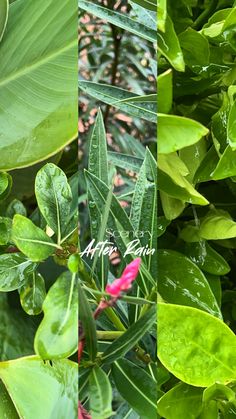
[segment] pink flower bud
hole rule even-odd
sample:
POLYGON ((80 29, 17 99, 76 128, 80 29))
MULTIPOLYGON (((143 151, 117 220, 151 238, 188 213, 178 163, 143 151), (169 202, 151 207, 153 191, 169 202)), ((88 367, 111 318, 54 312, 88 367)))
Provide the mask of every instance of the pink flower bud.
POLYGON ((106 292, 113 296, 118 297, 120 297, 122 293, 128 291, 131 287, 132 283, 136 278, 138 274, 141 262, 141 258, 137 258, 129 264, 126 267, 123 272, 121 277, 117 279, 111 284, 106 286, 106 292))

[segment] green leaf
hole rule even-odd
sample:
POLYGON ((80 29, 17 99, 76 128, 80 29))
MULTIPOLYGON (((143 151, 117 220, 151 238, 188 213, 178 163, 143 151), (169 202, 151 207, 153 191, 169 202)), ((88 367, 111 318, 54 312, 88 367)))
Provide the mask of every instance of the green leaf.
POLYGON ((158 117, 158 122, 159 126, 158 130, 159 140, 159 154, 168 154, 194 144, 200 140, 204 136, 208 134, 208 129, 198 122, 194 120, 180 116, 159 114, 158 117))
POLYGON ((77 41, 76 37, 77 25, 77 4, 72 5, 70 0, 65 0, 59 8, 57 0, 42 0, 39 5, 33 0, 16 1, 10 5, 8 22, 0 48, 0 119, 1 133, 0 156, 0 169, 5 170, 28 166, 36 162, 41 161, 61 150, 77 136, 77 41), (59 31, 59 27, 64 29, 59 31))
POLYGON ((201 221, 200 228, 200 235, 203 239, 210 240, 219 240, 232 238, 236 237, 236 222, 233 221, 229 213, 223 210, 210 210, 207 214, 201 221))
POLYGON ((37 419, 50 419, 54 417, 61 419, 69 418, 74 419, 78 418, 78 387, 77 383, 78 375, 77 364, 67 360, 55 361, 52 365, 45 363, 37 357, 32 357, 20 358, 13 361, 2 362, 0 365, 0 376, 7 389, 10 396, 13 401, 20 418, 33 418, 37 413, 37 419))
POLYGON ((34 344, 36 353, 43 359, 56 359, 68 357, 74 353, 78 346, 78 339, 77 335, 78 325, 78 306, 77 283, 76 274, 71 275, 71 272, 63 272, 50 289, 43 304, 44 317, 37 331, 34 344))
POLYGON ((169 113, 171 111, 172 105, 173 95, 172 78, 173 78, 171 69, 169 69, 157 77, 158 100, 158 112, 165 114, 169 113))
POLYGON ((156 43, 157 40, 156 35, 156 31, 151 29, 131 18, 126 14, 122 14, 115 11, 87 1, 81 0, 80 3, 80 9, 92 14, 118 27, 123 29, 151 42, 156 43))
POLYGON ((216 383, 211 386, 205 389, 203 393, 203 402, 206 403, 212 400, 226 400, 230 402, 234 402, 236 396, 234 391, 230 388, 224 385, 219 383, 216 383))
POLYGON ((12 236, 13 240, 18 248, 27 256, 34 262, 41 261, 52 255, 55 250, 56 246, 53 242, 46 234, 44 231, 34 225, 30 220, 23 216, 18 214, 14 216, 12 230, 12 236))
POLYGON ((157 391, 156 382, 146 371, 135 364, 126 359, 118 359, 112 366, 112 375, 114 379, 116 387, 121 395, 138 414, 144 419, 156 418, 157 413, 156 409, 157 391))
POLYGON ((167 155, 163 154, 159 154, 158 158, 159 176, 159 189, 165 192, 169 195, 174 198, 180 199, 188 202, 200 205, 206 205, 209 203, 193 186, 186 178, 189 172, 188 169, 180 158, 177 153, 172 153, 167 155))
POLYGON ((126 90, 116 87, 104 84, 91 82, 89 81, 79 80, 79 86, 85 93, 94 98, 105 103, 116 107, 122 111, 133 116, 144 119, 151 122, 157 123, 156 102, 132 102, 128 103, 122 100, 132 99, 139 96, 126 90))
POLYGON ((225 384, 230 381, 236 379, 236 355, 234 350, 236 343, 236 337, 226 324, 209 314, 195 308, 159 303, 158 308, 159 349, 158 354, 160 360, 165 367, 180 380, 188 384, 199 387, 207 387, 218 381, 225 384))
POLYGON ((11 219, 4 217, 0 217, 0 245, 2 246, 7 245, 10 241, 11 237, 11 233, 12 223, 11 219))
POLYGON ((141 340, 144 335, 152 326, 156 319, 156 308, 157 307, 153 306, 141 317, 139 319, 136 323, 132 324, 126 332, 122 336, 117 339, 107 348, 103 354, 102 359, 102 363, 111 363, 117 359, 123 356, 136 345, 139 340, 141 340))
POLYGON ((163 396, 158 400, 157 407, 158 413, 163 417, 167 419, 181 419, 185 418, 192 419, 196 419, 201 412, 202 408, 202 401, 203 389, 195 387, 192 387, 184 383, 180 383, 175 386, 170 390, 163 396))
POLYGON ((25 284, 21 287, 19 291, 20 293, 20 297, 21 305, 25 312, 30 315, 39 315, 42 311, 42 306, 46 296, 45 282, 41 274, 37 272, 33 272, 31 276, 27 280, 25 284))
POLYGON ((90 395, 89 400, 90 408, 93 419, 106 419, 111 417, 113 413, 112 408, 112 390, 110 382, 105 372, 99 367, 95 366, 92 370, 89 377, 89 393, 90 395))
POLYGON ((157 0, 157 14, 158 20, 157 18, 158 30, 165 32, 166 21, 167 15, 167 0, 157 0))
POLYGON ((0 43, 3 37, 7 22, 8 17, 9 5, 9 4, 8 0, 0 0, 0 43))
POLYGON ((15 290, 19 288, 27 282, 28 278, 32 275, 35 270, 37 265, 28 259, 24 256, 18 253, 11 254, 6 254, 0 255, 0 291, 5 291, 3 292, 15 290))
POLYGON ((137 4, 141 6, 146 9, 154 11, 158 10, 157 9, 157 4, 156 0, 132 0, 132 2, 137 4))
POLYGON ((181 48, 183 52, 185 64, 194 72, 199 73, 204 73, 204 72, 209 64, 210 51, 209 44, 206 38, 200 33, 189 27, 183 32, 178 36, 181 48))
POLYGON ((160 52, 169 62, 177 71, 183 72, 185 69, 185 65, 183 55, 180 46, 178 38, 175 31, 173 23, 170 17, 167 15, 166 19, 165 32, 157 33, 157 42, 158 48, 160 52))
POLYGON ((2 172, 0 174, 0 200, 6 199, 9 194, 11 190, 12 184, 12 180, 11 176, 8 173, 2 172))
POLYGON ((185 202, 180 200, 180 199, 173 198, 163 191, 161 191, 160 194, 161 202, 164 214, 167 220, 173 220, 179 216, 183 211, 185 207, 185 202))
POLYGON ((227 178, 227 177, 236 176, 236 149, 235 151, 230 147, 232 146, 227 146, 219 160, 217 160, 215 165, 211 174, 211 178, 214 180, 219 180, 227 178))
POLYGON ((0 417, 4 418, 19 419, 19 417, 15 408, 13 402, 10 397, 8 393, 6 388, 2 382, 1 380, 0 382, 0 417))
POLYGON ((229 266, 225 259, 208 244, 207 241, 201 240, 199 242, 186 244, 185 249, 186 254, 198 267, 204 271, 214 275, 226 275, 230 270, 229 266))
POLYGON ((192 261, 182 254, 172 250, 159 250, 158 254, 159 274, 158 291, 163 299, 170 303, 195 307, 205 311, 217 317, 222 318, 221 312, 213 293, 205 277, 199 268, 192 261))
POLYGON ((70 210, 72 199, 71 189, 67 180, 67 177, 61 169, 52 163, 47 163, 37 174, 35 181, 35 191, 36 197, 40 211, 51 229, 57 234, 58 240, 59 245, 66 229, 70 214, 70 210))
POLYGON ((6 216, 10 218, 13 218, 15 214, 19 214, 25 216, 27 216, 27 211, 23 203, 17 199, 13 199, 8 206, 6 210, 6 216))
POLYGON ((119 167, 124 169, 133 171, 137 173, 140 171, 143 161, 143 159, 138 157, 128 155, 115 152, 110 152, 109 150, 108 155, 108 161, 112 162, 115 166, 119 167))
POLYGON ((79 294, 79 320, 81 323, 82 328, 82 332, 84 333, 86 345, 86 346, 90 358, 93 362, 97 354, 97 344, 96 327, 91 308, 89 303, 80 284, 78 284, 79 294))

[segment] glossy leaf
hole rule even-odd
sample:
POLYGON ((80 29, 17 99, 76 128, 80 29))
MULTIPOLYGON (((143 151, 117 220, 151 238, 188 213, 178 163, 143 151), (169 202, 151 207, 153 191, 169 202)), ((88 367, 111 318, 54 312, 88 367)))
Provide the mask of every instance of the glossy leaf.
POLYGON ((71 5, 70 0, 65 0, 60 8, 56 0, 42 0, 39 5, 33 0, 23 0, 11 4, 9 10, 9 17, 7 27, 0 48, 0 110, 1 141, 0 150, 0 168, 6 170, 23 167, 44 159, 56 153, 77 136, 77 49, 76 31, 77 25, 77 4, 71 5), (63 27, 63 32, 57 29, 63 27))
POLYGON ((236 176, 236 151, 234 150, 229 146, 227 146, 219 160, 217 161, 213 171, 212 174, 212 179, 217 180, 224 179, 231 176, 236 176))
POLYGON ((28 259, 24 256, 18 253, 14 253, 12 254, 4 254, 0 255, 0 290, 5 292, 14 290, 19 288, 26 283, 35 270, 37 265, 28 259))
POLYGON ((112 390, 110 382, 105 372, 99 367, 95 366, 92 370, 89 377, 89 387, 90 397, 89 401, 90 407, 93 419, 106 419, 111 417, 113 413, 112 410, 112 390))
POLYGON ((35 181, 35 192, 39 208, 48 225, 57 235, 59 245, 60 243, 68 223, 70 212, 70 208, 72 200, 72 193, 65 174, 61 169, 52 163, 48 163, 38 172, 35 181))
POLYGON ((2 362, 0 366, 0 376, 8 391, 13 401, 20 418, 27 418, 34 417, 37 411, 37 419, 50 419, 54 417, 61 419, 69 418, 74 419, 78 418, 77 396, 78 392, 77 379, 77 364, 67 360, 54 361, 52 365, 45 363, 37 357, 32 357, 20 358, 14 361, 10 361, 2 362))
POLYGON ((167 14, 166 19, 165 32, 158 32, 157 37, 157 42, 158 48, 160 52, 169 62, 175 69, 175 70, 183 72, 185 69, 185 65, 183 55, 180 46, 178 38, 175 31, 173 23, 170 17, 167 14))
POLYGON ((158 29, 162 31, 163 32, 165 32, 165 28, 167 15, 167 0, 157 0, 157 19, 158 29))
POLYGON ((30 220, 23 216, 18 214, 14 216, 12 230, 12 236, 13 240, 19 249, 34 262, 41 261, 45 259, 51 255, 55 250, 56 246, 50 238, 46 234, 44 231, 34 225, 30 220))
POLYGON ((128 31, 140 37, 152 42, 156 43, 156 33, 153 29, 148 28, 144 25, 137 22, 126 14, 122 14, 117 12, 93 3, 87 1, 81 0, 80 3, 80 9, 90 13, 112 24, 128 31))
POLYGON ((12 180, 11 176, 8 173, 2 172, 0 174, 0 200, 6 199, 9 194, 11 190, 12 184, 12 180))
POLYGON ((78 285, 79 293, 79 320, 81 324, 82 331, 85 337, 86 347, 88 351, 89 357, 90 357, 93 362, 97 354, 97 341, 95 321, 94 322, 92 311, 89 304, 85 294, 80 284, 78 285))
POLYGON ((182 254, 172 250, 159 250, 158 256, 159 270, 159 277, 158 290, 163 299, 170 303, 189 306, 198 308, 218 317, 222 318, 221 312, 213 293, 205 277, 199 268, 192 261, 182 254))
POLYGON ((104 84, 91 82, 89 81, 79 80, 79 87, 87 94, 95 98, 100 101, 118 108, 122 111, 133 116, 147 120, 155 123, 157 122, 156 107, 156 102, 132 102, 128 103, 122 100, 130 99, 136 97, 135 94, 123 89, 116 87, 104 84))
POLYGON ((195 308, 159 303, 158 308, 159 347, 158 354, 160 360, 165 367, 173 374, 182 381, 193 386, 206 387, 211 385, 218 381, 222 383, 226 383, 236 378, 236 357, 234 349, 236 342, 236 337, 229 327, 220 320, 206 313, 195 308))
POLYGON ((156 11, 157 9, 157 5, 156 0, 131 0, 135 3, 136 3, 144 8, 149 10, 156 11))
POLYGON ((39 315, 42 311, 42 306, 46 296, 46 292, 44 279, 41 274, 37 272, 33 272, 33 273, 27 280, 25 284, 21 287, 19 291, 20 293, 20 297, 21 305, 25 312, 30 315, 39 315))
POLYGON ((157 407, 158 413, 163 417, 167 419, 182 419, 187 416, 190 419, 195 419, 201 413, 202 407, 202 401, 203 389, 195 387, 193 387, 183 383, 179 383, 170 390, 162 397, 158 400, 157 407))
POLYGON ((208 134, 208 129, 198 122, 194 120, 187 118, 174 115, 169 115, 159 114, 158 119, 159 129, 158 127, 159 143, 159 153, 167 154, 176 151, 193 144, 197 142, 204 136, 208 134))
POLYGON ((103 354, 102 359, 102 363, 110 363, 123 356, 137 344, 137 343, 152 326, 156 319, 156 308, 157 307, 153 306, 141 317, 139 319, 136 323, 132 324, 126 332, 122 336, 117 339, 108 347, 103 354))
POLYGON ((186 64, 193 72, 200 73, 204 74, 209 65, 210 51, 209 44, 206 38, 200 33, 189 27, 186 31, 182 32, 179 36, 179 41, 183 52, 184 58, 186 64))
POLYGON ((161 74, 157 77, 158 100, 158 112, 166 114, 169 113, 172 107, 173 94, 172 81, 172 70, 170 69, 165 72, 161 74))
POLYGON ((234 222, 229 213, 223 210, 213 210, 208 212, 208 214, 202 219, 200 227, 200 236, 207 240, 219 240, 232 238, 236 237, 236 222, 234 222))
POLYGON ((112 366, 112 375, 114 379, 116 386, 118 390, 122 396, 129 404, 143 419, 147 419, 156 417, 157 412, 156 407, 157 393, 156 382, 146 371, 135 364, 126 359, 118 359, 112 366))
POLYGON ((9 3, 8 0, 0 0, 0 43, 3 37, 7 22, 8 16, 9 3))
POLYGON ((194 243, 188 243, 185 247, 185 252, 188 257, 204 271, 214 275, 223 275, 227 274, 230 270, 229 266, 225 259, 218 253, 205 241, 201 239, 201 241, 194 243))
POLYGON ((78 331, 78 297, 77 292, 76 275, 68 272, 63 272, 50 289, 43 304, 44 317, 37 331, 35 338, 35 351, 43 359, 56 359, 68 357, 76 351, 78 344, 77 329, 78 331))
POLYGON ((7 245, 10 241, 11 237, 11 233, 12 223, 11 219, 4 217, 0 217, 0 245, 2 246, 7 245))

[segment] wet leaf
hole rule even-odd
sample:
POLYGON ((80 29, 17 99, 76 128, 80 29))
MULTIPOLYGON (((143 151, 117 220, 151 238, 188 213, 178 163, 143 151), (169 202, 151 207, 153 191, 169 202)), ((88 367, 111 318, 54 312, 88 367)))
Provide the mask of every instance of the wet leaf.
POLYGON ((37 272, 33 272, 33 273, 27 280, 25 284, 21 287, 19 291, 20 293, 20 297, 21 305, 25 312, 30 315, 39 315, 42 311, 42 306, 46 296, 45 282, 41 274, 37 272))
POLYGON ((12 254, 6 254, 0 255, 0 290, 5 292, 14 290, 19 288, 27 282, 28 278, 32 275, 35 270, 37 265, 23 255, 18 253, 12 254))

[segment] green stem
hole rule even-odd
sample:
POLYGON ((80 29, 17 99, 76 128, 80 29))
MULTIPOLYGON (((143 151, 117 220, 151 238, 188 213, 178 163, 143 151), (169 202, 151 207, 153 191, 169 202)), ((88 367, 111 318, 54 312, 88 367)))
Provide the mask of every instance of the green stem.
POLYGON ((197 30, 200 30, 204 24, 208 19, 208 18, 216 9, 218 4, 218 0, 211 0, 209 5, 198 17, 193 24, 192 27, 193 28, 197 30))
POLYGON ((123 335, 124 332, 120 331, 97 331, 97 336, 98 340, 114 340, 123 335))

